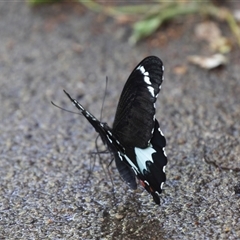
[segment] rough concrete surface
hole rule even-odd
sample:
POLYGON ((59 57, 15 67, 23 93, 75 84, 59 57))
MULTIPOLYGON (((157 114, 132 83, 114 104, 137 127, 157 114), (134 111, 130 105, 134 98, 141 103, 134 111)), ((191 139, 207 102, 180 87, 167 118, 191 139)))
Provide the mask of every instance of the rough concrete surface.
MULTIPOLYGON (((209 55, 207 44, 196 39, 194 32, 195 24, 205 19, 196 17, 182 18, 166 25, 151 38, 132 47, 128 42, 130 30, 126 25, 119 25, 113 19, 87 11, 77 4, 47 5, 31 8, 22 1, 9 2, 1 1, 0 6, 0 143, 0 239, 240 239, 240 106, 240 51, 236 44, 228 55, 229 63, 224 67, 212 71, 204 70, 188 63, 187 58, 191 54, 209 55), (51 100, 68 110, 77 112, 61 90, 65 89, 97 117, 100 116, 105 87, 106 75, 109 80, 103 112, 103 121, 112 123, 118 99, 127 77, 138 62, 148 55, 157 55, 163 60, 165 67, 165 79, 157 104, 157 117, 167 140, 168 165, 167 170, 167 180, 161 198, 161 206, 155 205, 151 197, 140 185, 137 191, 130 190, 122 181, 113 163, 109 169, 111 179, 106 168, 112 159, 107 155, 102 155, 101 160, 95 159, 95 142, 96 134, 90 124, 81 116, 65 112, 51 105, 51 100), (187 70, 181 74, 176 71, 177 67, 187 70)), ((224 23, 218 23, 224 34, 231 38, 229 30, 224 23)))

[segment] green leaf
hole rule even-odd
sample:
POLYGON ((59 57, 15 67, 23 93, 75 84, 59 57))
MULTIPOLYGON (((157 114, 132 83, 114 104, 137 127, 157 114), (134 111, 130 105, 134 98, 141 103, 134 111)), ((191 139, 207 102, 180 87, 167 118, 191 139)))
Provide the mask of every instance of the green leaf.
POLYGON ((140 39, 144 37, 146 37, 150 35, 157 30, 157 28, 161 25, 162 21, 163 20, 159 17, 155 17, 155 18, 146 19, 138 22, 134 24, 133 29, 133 34, 130 40, 131 43, 135 43, 140 39))

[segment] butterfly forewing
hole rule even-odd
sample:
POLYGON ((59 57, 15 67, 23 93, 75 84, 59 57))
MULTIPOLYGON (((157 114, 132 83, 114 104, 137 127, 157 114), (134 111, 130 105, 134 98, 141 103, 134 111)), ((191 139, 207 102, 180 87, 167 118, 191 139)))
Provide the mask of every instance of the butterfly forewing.
POLYGON ((118 105, 112 130, 114 134, 120 142, 124 145, 142 148, 146 148, 148 145, 153 133, 155 114, 155 104, 157 96, 160 90, 160 88, 163 78, 163 65, 160 59, 153 56, 151 56, 146 58, 141 62, 138 65, 133 71, 129 77, 123 89, 118 105))

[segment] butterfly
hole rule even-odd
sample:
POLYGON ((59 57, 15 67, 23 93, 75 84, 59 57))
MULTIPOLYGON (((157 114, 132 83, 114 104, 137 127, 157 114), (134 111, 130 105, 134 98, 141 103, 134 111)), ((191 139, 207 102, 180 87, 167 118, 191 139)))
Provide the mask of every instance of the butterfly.
POLYGON ((99 134, 103 142, 107 147, 109 152, 113 154, 118 171, 123 180, 133 189, 137 188, 136 176, 144 188, 151 194, 155 203, 160 204, 160 194, 162 191, 163 185, 166 179, 165 171, 165 167, 167 163, 167 156, 165 152, 166 141, 155 116, 156 110, 155 103, 161 88, 163 78, 164 67, 162 62, 157 56, 149 56, 142 60, 135 68, 130 75, 124 87, 119 100, 112 128, 105 123, 100 121, 84 108, 78 101, 74 99, 64 90, 65 93, 71 101, 80 111, 95 129, 99 134))

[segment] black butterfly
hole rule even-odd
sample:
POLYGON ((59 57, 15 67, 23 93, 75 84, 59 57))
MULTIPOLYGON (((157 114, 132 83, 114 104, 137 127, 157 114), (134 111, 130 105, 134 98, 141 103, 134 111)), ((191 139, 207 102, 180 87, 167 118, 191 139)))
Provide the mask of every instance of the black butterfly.
POLYGON ((66 94, 72 102, 88 120, 99 134, 104 144, 107 145, 108 149, 114 156, 117 168, 121 176, 132 189, 137 189, 136 176, 144 187, 153 197, 156 204, 160 204, 160 200, 159 195, 162 191, 163 184, 166 180, 165 171, 165 167, 167 163, 167 157, 164 149, 166 145, 166 141, 159 127, 159 124, 155 117, 155 104, 163 79, 163 74, 164 68, 161 60, 157 57, 153 56, 149 56, 140 62, 130 75, 123 89, 118 105, 112 129, 105 123, 101 122, 85 109, 78 101, 74 99, 64 90, 66 94))

